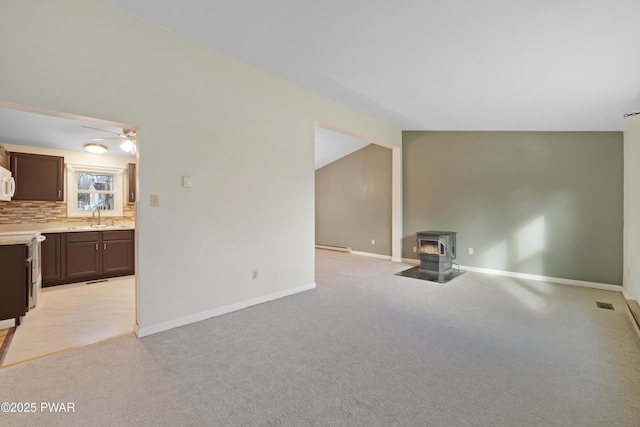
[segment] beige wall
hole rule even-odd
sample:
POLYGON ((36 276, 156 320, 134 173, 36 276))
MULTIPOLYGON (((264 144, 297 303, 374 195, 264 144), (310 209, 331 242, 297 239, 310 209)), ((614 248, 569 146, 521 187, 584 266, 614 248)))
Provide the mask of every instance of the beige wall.
POLYGON ((128 124, 139 129, 139 200, 137 212, 138 320, 143 335, 314 286, 314 120, 326 123, 397 147, 401 145, 401 132, 236 60, 139 19, 98 0, 26 0, 4 4, 0 16, 0 49, 3 65, 0 69, 0 101, 8 102, 128 124), (180 188, 182 175, 193 176, 193 189, 180 188), (160 208, 151 208, 148 203, 151 193, 160 195, 160 208), (252 270, 259 270, 259 280, 252 280, 252 270))
POLYGON ((390 149, 371 144, 317 170, 315 174, 316 214, 316 244, 350 247, 355 251, 391 256, 391 224, 392 200, 391 196, 392 154, 390 149), (372 238, 376 244, 371 244, 372 238))
POLYGON ((635 300, 640 301, 640 116, 636 116, 630 119, 624 134, 624 251, 624 287, 625 297, 635 300))
POLYGON ((414 258, 415 233, 424 230, 457 230, 457 262, 466 266, 614 285, 622 285, 623 181, 623 136, 621 132, 404 132, 404 256, 414 258), (469 247, 474 249, 473 256, 468 253, 469 247))

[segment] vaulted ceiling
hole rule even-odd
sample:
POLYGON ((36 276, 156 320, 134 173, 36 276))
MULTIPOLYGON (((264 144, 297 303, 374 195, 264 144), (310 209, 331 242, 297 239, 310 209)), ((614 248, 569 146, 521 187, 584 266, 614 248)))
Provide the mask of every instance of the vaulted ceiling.
POLYGON ((152 22, 249 63, 324 96, 403 130, 497 130, 598 131, 623 130, 627 121, 622 114, 634 111, 640 104, 640 24, 640 0, 539 0, 535 1, 501 0, 396 0, 392 1, 336 0, 313 1, 305 0, 192 0, 185 2, 170 0, 105 0, 110 3, 152 22))
MULTIPOLYGON (((314 1, 304 0, 190 0, 184 3, 173 0, 104 0, 113 5, 170 30, 232 56, 402 130, 522 130, 545 131, 623 131, 628 121, 622 115, 640 108, 640 24, 640 0, 542 0, 534 1, 492 0, 397 0, 393 1, 335 0, 314 1)), ((110 135, 80 127, 84 124, 0 109, 0 141, 36 146, 46 133, 46 146, 78 150, 92 138, 110 135)), ((347 137, 321 129, 316 132, 317 165, 356 150, 359 144, 347 137)), ((120 128, 103 127, 106 131, 121 132, 120 128)), ((121 154, 114 146, 111 154, 121 154)))

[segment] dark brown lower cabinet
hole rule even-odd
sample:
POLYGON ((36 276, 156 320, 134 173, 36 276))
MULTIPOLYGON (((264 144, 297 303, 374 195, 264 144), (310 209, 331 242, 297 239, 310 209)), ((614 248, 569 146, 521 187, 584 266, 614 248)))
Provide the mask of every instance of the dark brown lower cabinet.
POLYGON ((42 278, 43 282, 59 280, 62 278, 62 261, 61 233, 51 233, 49 234, 44 234, 46 240, 41 243, 41 262, 42 278))
POLYGON ((131 274, 134 270, 134 251, 133 232, 128 230, 122 231, 118 230, 102 232, 102 243, 103 247, 102 258, 102 271, 107 274, 115 274, 119 273, 126 274, 131 274))
POLYGON ((102 254, 100 246, 101 244, 101 232, 74 232, 66 234, 66 278, 75 281, 83 281, 86 277, 98 276, 102 271, 102 254))
POLYGON ((0 290, 0 320, 15 318, 16 326, 20 324, 20 319, 28 310, 28 302, 30 283, 30 264, 27 263, 27 245, 0 245, 0 269, 1 273, 0 290))
MULTIPOLYGON (((60 233, 60 256, 56 259, 54 250, 42 250, 43 280, 43 286, 48 286, 135 274, 134 255, 134 230, 111 230, 109 231, 95 231, 60 233), (54 274, 45 273, 45 269, 47 272, 60 271, 59 278, 54 274)), ((55 247, 55 237, 50 243, 55 247)), ((46 235, 48 240, 50 235, 46 235)))

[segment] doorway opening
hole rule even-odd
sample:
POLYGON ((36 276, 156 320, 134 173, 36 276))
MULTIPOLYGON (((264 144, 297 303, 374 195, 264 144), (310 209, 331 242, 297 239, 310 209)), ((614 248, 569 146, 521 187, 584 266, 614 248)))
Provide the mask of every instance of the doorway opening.
MULTIPOLYGON (((40 259, 42 284, 36 304, 22 315, 18 326, 13 318, 0 318, 0 338, 9 337, 0 343, 0 368, 117 336, 134 332, 138 314, 137 287, 137 235, 138 215, 136 203, 138 191, 139 129, 134 125, 0 102, 0 143, 8 154, 38 159, 63 158, 63 200, 28 200, 24 197, 0 202, 0 237, 18 233, 39 233, 47 239, 42 244, 40 259), (84 150, 87 144, 103 146, 107 151, 101 155, 84 150), (93 200, 110 200, 109 209, 86 202, 93 200), (120 146, 125 141, 135 142, 135 150, 124 151, 120 146), (79 174, 76 179, 68 179, 72 174, 79 174)), ((20 163, 20 174, 25 174, 25 163, 20 163)), ((16 187, 20 186, 20 176, 16 174, 16 187)), ((23 178, 23 183, 31 178, 23 178)))
POLYGON ((317 247, 331 247, 355 253, 400 261, 401 219, 401 148, 386 145, 372 139, 346 131, 323 123, 315 122, 315 240, 317 247))

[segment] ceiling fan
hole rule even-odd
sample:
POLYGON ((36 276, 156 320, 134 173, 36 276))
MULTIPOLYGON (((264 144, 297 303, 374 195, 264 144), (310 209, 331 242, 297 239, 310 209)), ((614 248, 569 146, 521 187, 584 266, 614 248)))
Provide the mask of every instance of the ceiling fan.
POLYGON ((123 132, 119 133, 103 129, 101 129, 83 125, 82 127, 109 133, 116 135, 117 136, 109 137, 91 138, 92 141, 120 140, 124 141, 119 145, 122 150, 132 154, 136 154, 136 132, 133 130, 123 128, 123 132))

